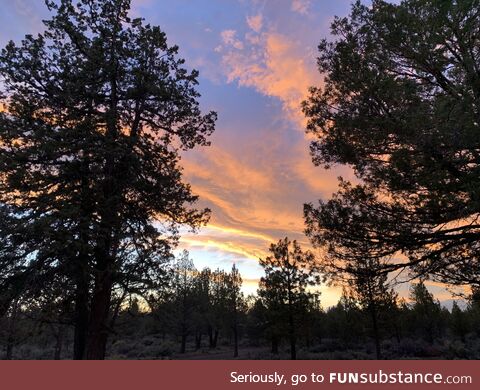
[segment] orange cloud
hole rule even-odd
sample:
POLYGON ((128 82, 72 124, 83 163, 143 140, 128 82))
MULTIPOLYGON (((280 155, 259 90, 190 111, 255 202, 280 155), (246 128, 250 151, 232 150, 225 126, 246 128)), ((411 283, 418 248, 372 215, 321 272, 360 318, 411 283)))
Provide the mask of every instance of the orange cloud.
MULTIPOLYGON (((303 203, 330 195, 337 187, 338 171, 326 171, 314 167, 308 153, 308 140, 295 130, 295 141, 279 136, 278 124, 272 121, 272 128, 258 128, 253 130, 254 138, 231 139, 227 136, 213 141, 213 145, 206 154, 189 155, 184 157, 185 174, 193 189, 200 196, 202 204, 213 209, 211 224, 197 236, 186 237, 182 244, 188 247, 227 252, 233 255, 240 255, 255 261, 267 254, 269 244, 285 236, 298 240, 302 245, 310 246, 303 232, 303 203)), ((246 19, 252 31, 246 33, 241 50, 235 47, 236 33, 230 32, 222 35, 223 46, 216 49, 221 52, 229 83, 236 81, 239 85, 253 88, 264 95, 278 98, 282 104, 284 116, 289 122, 288 133, 295 129, 303 130, 305 122, 299 106, 308 93, 308 87, 320 81, 312 59, 309 63, 300 54, 303 48, 300 43, 276 33, 256 33, 262 26, 246 19)), ((242 127, 255 126, 255 121, 246 120, 242 127)), ((240 134, 242 129, 227 129, 240 134)))
MULTIPOLYGON (((226 74, 229 82, 237 81, 239 85, 254 88, 262 94, 280 99, 289 118, 293 120, 304 130, 306 121, 301 111, 300 103, 307 97, 309 86, 320 84, 321 78, 316 69, 314 57, 305 55, 305 48, 301 41, 296 41, 283 34, 270 30, 270 31, 257 34, 250 32, 245 35, 245 41, 242 45, 246 50, 240 51, 236 49, 238 43, 231 44, 222 49, 223 55, 222 59, 226 74)), ((250 28, 256 33, 260 31, 261 26, 248 19, 250 28)))
POLYGON ((302 202, 299 198, 297 175, 294 171, 295 165, 291 163, 290 158, 295 159, 295 155, 277 157, 275 151, 266 150, 261 154, 257 153, 255 145, 247 144, 241 146, 240 156, 234 151, 228 152, 228 148, 211 147, 209 152, 195 158, 188 156, 184 158, 185 175, 195 191, 206 205, 214 210, 211 223, 243 231, 247 230, 261 234, 275 240, 293 231, 298 235, 303 230, 302 213, 302 202))
POLYGON ((258 259, 264 257, 264 251, 259 251, 257 246, 247 247, 241 244, 237 240, 231 241, 222 241, 217 238, 219 237, 213 237, 203 234, 199 236, 194 237, 190 236, 186 236, 182 237, 182 248, 193 249, 199 249, 219 251, 223 253, 227 253, 258 261, 258 259))

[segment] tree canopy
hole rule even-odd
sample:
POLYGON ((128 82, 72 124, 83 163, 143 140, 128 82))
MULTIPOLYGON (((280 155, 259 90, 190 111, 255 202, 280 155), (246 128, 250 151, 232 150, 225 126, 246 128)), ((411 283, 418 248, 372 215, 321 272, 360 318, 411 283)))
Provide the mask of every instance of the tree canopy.
POLYGON ((339 264, 349 263, 366 245, 371 258, 388 259, 384 272, 406 268, 415 276, 424 275, 449 283, 479 285, 480 189, 480 3, 475 0, 457 1, 405 0, 397 4, 374 0, 371 7, 356 1, 348 18, 336 18, 332 25, 333 41, 323 40, 319 46, 318 68, 325 76, 323 88, 313 88, 303 107, 308 120, 308 132, 316 138, 311 144, 312 161, 317 165, 348 164, 359 179, 355 184, 341 179, 339 191, 329 200, 305 205, 306 233, 314 244, 325 249, 328 257, 339 264), (407 260, 397 257, 400 252, 407 260))

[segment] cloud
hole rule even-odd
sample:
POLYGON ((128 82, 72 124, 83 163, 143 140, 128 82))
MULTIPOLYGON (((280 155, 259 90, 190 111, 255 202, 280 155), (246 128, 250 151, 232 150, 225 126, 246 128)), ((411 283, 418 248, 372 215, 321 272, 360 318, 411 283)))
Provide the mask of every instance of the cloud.
POLYGON ((264 256, 264 251, 258 250, 261 248, 252 246, 250 247, 237 243, 239 242, 219 240, 217 236, 210 237, 204 233, 200 236, 186 236, 182 237, 182 247, 195 250, 200 250, 198 249, 213 251, 218 251, 222 253, 228 253, 241 256, 241 257, 254 260, 256 262, 260 258, 264 256))
MULTIPOLYGON (((267 253, 269 245, 286 236, 292 239, 297 239, 303 246, 310 246, 303 232, 303 203, 313 201, 320 197, 328 197, 337 187, 338 171, 324 171, 314 167, 309 158, 307 144, 301 133, 294 131, 297 140, 293 141, 290 137, 282 138, 279 133, 279 128, 272 125, 272 128, 258 129, 258 133, 251 137, 235 141, 234 147, 230 144, 232 140, 228 137, 216 141, 205 153, 189 154, 182 158, 186 182, 191 183, 193 192, 200 196, 200 205, 212 209, 212 217, 209 225, 201 230, 199 235, 187 234, 182 237, 182 244, 189 248, 227 253, 256 261, 267 253)), ((247 118, 243 125, 247 128, 250 124, 247 118)), ((241 129, 230 131, 238 133, 241 129)))
MULTIPOLYGON (((273 241, 288 233, 293 228, 291 224, 294 220, 296 229, 301 230, 302 226, 299 212, 292 214, 292 210, 289 206, 297 204, 297 195, 294 183, 286 184, 292 181, 292 176, 289 172, 287 158, 285 165, 277 160, 275 146, 269 150, 256 147, 255 142, 251 144, 247 141, 238 144, 238 150, 229 150, 229 145, 216 145, 209 148, 208 153, 188 156, 183 160, 186 178, 192 184, 194 192, 200 195, 203 202, 214 211, 212 223, 220 226, 238 230, 231 230, 231 235, 236 235, 240 231, 248 231, 273 241)), ((262 135, 259 133, 257 142, 261 143, 262 135)), ((241 234, 238 238, 243 239, 241 234)))
MULTIPOLYGON (((132 0, 133 15, 146 17, 152 24, 161 25, 171 41, 180 44, 181 56, 187 58, 187 65, 199 69, 201 76, 199 90, 202 94, 202 104, 219 112, 219 122, 210 147, 190 151, 181 156, 185 182, 191 183, 193 192, 200 195, 199 207, 209 207, 213 210, 210 223, 197 234, 182 232, 181 247, 190 249, 196 264, 229 268, 233 261, 239 264, 245 283, 253 292, 262 273, 257 260, 268 253, 269 244, 287 236, 309 245, 303 234, 303 202, 327 196, 335 189, 337 171, 324 171, 312 166, 308 153, 308 143, 303 134, 305 120, 299 106, 307 94, 308 87, 322 82, 315 65, 315 46, 326 31, 322 12, 316 20, 303 17, 328 3, 300 1, 267 2, 262 0, 232 2, 220 1, 186 2, 142 0, 132 0)), ((33 19, 40 21, 43 17, 41 3, 24 0, 17 0, 17 5, 4 1, 6 7, 14 17, 16 22, 0 27, 0 36, 12 38, 12 32, 22 19, 21 32, 29 25, 28 31, 36 30, 31 25, 33 19)), ((331 296, 336 293, 326 292, 323 301, 331 296)))
POLYGON ((240 29, 225 29, 220 34, 221 44, 215 49, 219 54, 228 85, 235 84, 253 89, 263 96, 273 98, 280 103, 281 115, 272 116, 267 126, 259 127, 258 117, 246 117, 238 127, 222 129, 224 136, 215 140, 207 153, 186 156, 184 161, 186 179, 190 182, 195 193, 199 195, 202 205, 212 209, 212 221, 198 236, 187 235, 181 244, 202 251, 225 253, 256 261, 267 254, 270 243, 286 236, 298 240, 302 245, 309 246, 308 240, 303 234, 303 202, 316 200, 320 196, 329 196, 337 187, 337 172, 320 170, 312 165, 308 150, 308 142, 303 133, 305 119, 299 105, 307 96, 309 86, 318 84, 321 80, 315 65, 315 59, 302 39, 279 32, 265 21, 261 13, 246 17, 246 29, 243 35, 239 33, 240 29), (240 138, 232 135, 243 134, 240 138))
POLYGON ((224 44, 235 48, 239 50, 243 49, 243 43, 239 40, 236 37, 236 31, 234 30, 225 30, 220 33, 222 40, 224 44))
POLYGON ((301 109, 301 103, 306 97, 310 86, 319 84, 321 80, 314 63, 314 58, 306 57, 304 46, 301 41, 296 41, 285 35, 274 31, 270 31, 259 34, 245 34, 245 41, 242 46, 248 49, 241 52, 232 49, 239 43, 230 38, 230 44, 223 51, 222 61, 228 82, 238 82, 239 86, 252 87, 259 92, 267 96, 278 98, 282 103, 285 112, 303 131, 306 122, 301 109))
POLYGON ((247 24, 254 32, 259 33, 262 28, 263 22, 263 18, 261 14, 256 14, 258 15, 251 16, 247 16, 246 20, 247 22, 247 24))
POLYGON ((291 10, 300 14, 304 15, 308 14, 309 9, 311 4, 309 0, 292 0, 291 6, 291 10))

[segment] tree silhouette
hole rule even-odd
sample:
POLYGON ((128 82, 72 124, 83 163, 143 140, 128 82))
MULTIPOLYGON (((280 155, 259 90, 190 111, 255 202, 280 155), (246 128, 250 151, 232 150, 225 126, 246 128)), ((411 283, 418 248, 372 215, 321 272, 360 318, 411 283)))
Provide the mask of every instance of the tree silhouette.
POLYGON ((389 311, 393 313, 397 295, 393 289, 387 283, 387 274, 378 272, 379 267, 378 262, 367 258, 356 271, 352 279, 348 281, 350 289, 353 296, 364 310, 368 313, 371 319, 374 341, 375 339, 376 359, 382 359, 381 348, 382 331, 380 321, 381 317, 385 316, 389 311))
POLYGON ((291 359, 296 359, 297 329, 300 313, 307 307, 307 303, 312 296, 316 294, 307 290, 308 287, 318 284, 320 280, 314 256, 310 251, 303 251, 297 242, 285 238, 270 246, 271 255, 264 259, 260 259, 260 265, 264 268, 265 276, 261 278, 259 287, 258 294, 267 310, 267 314, 270 318, 271 327, 275 328, 272 335, 272 352, 278 352, 278 340, 282 328, 286 329, 290 345, 290 351, 291 359))
POLYGON ((471 293, 468 297, 467 315, 469 319, 470 327, 475 333, 478 336, 480 336, 480 329, 478 326, 480 319, 480 289, 476 288, 473 288, 471 293))
POLYGON ((75 358, 104 359, 112 305, 112 291, 116 285, 126 285, 125 279, 150 282, 156 269, 167 259, 177 240, 180 224, 195 228, 207 222, 209 210, 196 210, 190 206, 198 199, 183 181, 179 160, 179 150, 208 144, 207 137, 214 129, 216 113, 203 114, 199 110, 196 71, 189 72, 183 68, 183 60, 177 58, 177 46, 168 46, 165 35, 159 28, 129 17, 130 0, 46 1, 54 16, 45 23, 46 31, 35 37, 28 35, 18 46, 11 41, 0 54, 0 74, 3 80, 2 103, 6 110, 0 114, 0 203, 7 214, 9 224, 2 223, 2 240, 14 240, 17 244, 19 256, 6 255, 9 274, 2 278, 2 283, 25 291, 49 287, 55 274, 67 275, 75 289, 75 358))
POLYGON ((237 269, 234 265, 230 273, 219 269, 212 271, 208 268, 204 269, 195 276, 195 283, 197 328, 196 337, 196 349, 200 348, 202 331, 206 331, 209 338, 209 346, 212 350, 217 347, 218 339, 221 331, 232 331, 234 340, 234 357, 238 357, 238 338, 239 324, 241 315, 244 310, 244 301, 242 292, 240 290, 242 283, 242 279, 237 269))
POLYGON ((328 251, 318 258, 319 262, 319 268, 330 284, 340 286, 346 289, 345 294, 356 302, 361 308, 367 312, 371 320, 372 333, 375 341, 375 346, 377 359, 381 359, 381 337, 382 331, 379 317, 383 317, 389 310, 393 314, 395 310, 397 295, 392 287, 388 282, 388 274, 385 270, 388 266, 389 258, 377 258, 366 241, 362 247, 359 246, 355 252, 349 250, 343 251, 341 257, 337 253, 333 254, 328 251))
POLYGON ((469 325, 466 313, 461 309, 456 301, 453 302, 450 323, 451 321, 450 327, 454 335, 460 338, 461 341, 464 342, 466 341, 466 336, 469 330, 469 325))
POLYGON ((310 146, 315 165, 349 164, 361 181, 355 185, 342 180, 340 190, 330 201, 305 205, 307 233, 314 243, 325 248, 340 261, 361 248, 367 242, 374 258, 389 257, 401 250, 410 261, 391 262, 386 270, 407 268, 416 276, 428 275, 447 283, 476 285, 480 284, 478 246, 480 236, 479 213, 479 157, 480 81, 479 42, 480 22, 478 1, 439 2, 420 0, 407 0, 397 4, 375 0, 371 7, 355 2, 349 18, 336 18, 332 25, 332 33, 337 39, 331 42, 322 41, 319 46, 318 70, 326 74, 324 88, 312 88, 310 96, 303 106, 308 120, 308 132, 317 138, 310 146))
POLYGON ((181 339, 180 353, 186 353, 186 348, 187 338, 191 332, 193 327, 193 320, 197 299, 196 301, 195 280, 196 270, 192 260, 189 257, 188 251, 184 250, 177 260, 174 273, 172 304, 174 325, 181 339))
POLYGON ((443 326, 442 312, 440 304, 427 289, 423 281, 417 283, 412 285, 410 297, 412 301, 412 324, 415 330, 419 335, 430 343, 431 343, 442 334, 443 326))
POLYGON ((347 288, 342 288, 342 294, 336 306, 332 307, 326 312, 327 316, 326 320, 328 328, 328 332, 330 336, 334 336, 342 341, 345 347, 350 347, 359 340, 363 340, 364 330, 364 324, 362 320, 363 316, 356 300, 347 288))
POLYGON ((246 310, 245 300, 242 291, 241 293, 242 278, 237 267, 233 264, 231 271, 227 276, 226 280, 227 288, 227 304, 228 322, 233 332, 234 342, 234 357, 238 357, 239 351, 238 352, 239 340, 239 326, 242 316, 246 310))

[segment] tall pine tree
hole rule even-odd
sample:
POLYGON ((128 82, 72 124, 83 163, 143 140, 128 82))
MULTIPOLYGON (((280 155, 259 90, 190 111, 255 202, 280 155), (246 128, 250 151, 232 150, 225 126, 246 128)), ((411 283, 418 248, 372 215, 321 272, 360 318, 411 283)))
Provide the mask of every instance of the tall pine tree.
POLYGON ((271 351, 276 351, 279 336, 284 332, 287 336, 290 344, 290 351, 291 359, 295 360, 297 356, 297 337, 299 321, 307 307, 308 300, 318 293, 312 292, 307 289, 321 282, 313 253, 309 251, 303 251, 298 243, 285 238, 270 246, 271 255, 259 261, 264 270, 266 275, 260 279, 258 294, 263 304, 267 309, 267 314, 270 319, 273 346, 271 351))
POLYGON ((21 289, 24 293, 53 284, 57 273, 66 275, 75 289, 75 358, 103 359, 105 355, 113 287, 128 280, 151 280, 177 240, 180 224, 195 228, 207 222, 209 210, 197 210, 191 206, 198 199, 183 181, 178 151, 208 144, 207 137, 213 132, 216 116, 213 112, 204 115, 200 112, 196 87, 198 72, 184 69, 182 59, 177 58, 177 46, 168 46, 165 34, 157 27, 129 17, 130 0, 63 0, 45 2, 54 15, 45 23, 46 31, 36 36, 27 35, 20 45, 10 42, 2 51, 0 57, 0 73, 3 83, 1 103, 5 109, 0 115, 0 203, 7 213, 9 223, 1 226, 2 240, 16 242, 16 252, 2 253, 2 264, 7 264, 8 272, 0 282, 13 292, 21 289))

